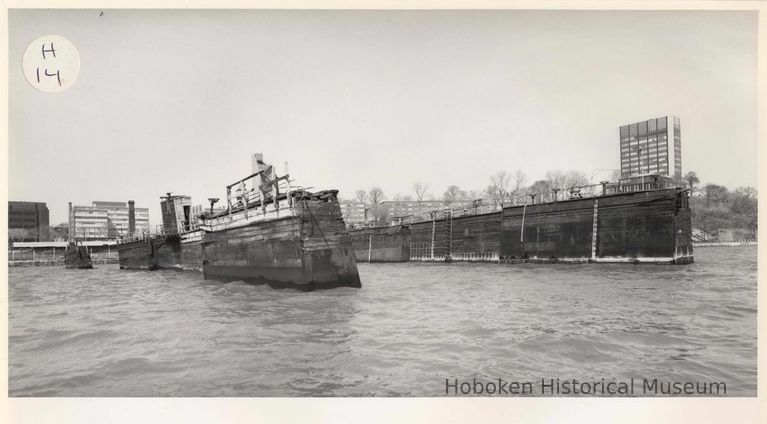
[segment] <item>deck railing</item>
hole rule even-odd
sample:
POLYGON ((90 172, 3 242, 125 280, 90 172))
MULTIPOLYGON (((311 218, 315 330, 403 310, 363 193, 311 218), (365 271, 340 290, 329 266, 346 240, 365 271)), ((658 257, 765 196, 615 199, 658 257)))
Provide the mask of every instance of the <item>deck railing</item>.
MULTIPOLYGON (((475 200, 472 204, 452 207, 448 204, 442 207, 423 211, 419 214, 404 216, 398 216, 390 221, 391 226, 412 224, 444 219, 450 216, 454 218, 459 217, 477 215, 496 212, 508 207, 528 205, 595 197, 605 195, 637 191, 671 188, 674 186, 660 181, 654 181, 648 178, 644 184, 627 184, 615 183, 593 184, 560 189, 556 188, 544 193, 538 193, 525 196, 519 196, 513 199, 506 199, 502 202, 493 202, 485 200, 475 200)), ((355 224, 351 229, 373 227, 373 223, 355 224)))
POLYGON ((282 210, 292 210, 294 205, 293 188, 288 174, 281 176, 269 172, 269 179, 262 183, 267 171, 258 171, 227 186, 227 209, 222 213, 212 216, 201 216, 196 228, 210 229, 214 226, 230 224, 260 216, 265 216, 272 213, 280 214, 282 210))
POLYGON ((291 192, 289 175, 278 176, 272 172, 270 176, 262 170, 237 181, 227 186, 227 198, 228 214, 230 215, 237 209, 241 209, 246 210, 252 207, 259 207, 265 211, 267 204, 273 204, 275 209, 279 209, 280 196, 285 195, 289 206, 292 207, 292 198, 288 194, 291 192))

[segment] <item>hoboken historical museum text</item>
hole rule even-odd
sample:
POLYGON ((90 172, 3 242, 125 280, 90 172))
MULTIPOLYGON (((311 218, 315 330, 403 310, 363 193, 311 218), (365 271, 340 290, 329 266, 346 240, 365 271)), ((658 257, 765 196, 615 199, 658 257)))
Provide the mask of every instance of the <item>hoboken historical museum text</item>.
POLYGON ((655 378, 633 378, 625 380, 607 379, 603 378, 591 380, 552 378, 543 378, 538 381, 517 381, 500 378, 494 379, 480 379, 462 380, 454 379, 445 379, 445 395, 499 396, 510 395, 538 396, 664 396, 705 395, 709 396, 726 395, 727 387, 724 382, 700 381, 685 381, 667 380, 655 378))

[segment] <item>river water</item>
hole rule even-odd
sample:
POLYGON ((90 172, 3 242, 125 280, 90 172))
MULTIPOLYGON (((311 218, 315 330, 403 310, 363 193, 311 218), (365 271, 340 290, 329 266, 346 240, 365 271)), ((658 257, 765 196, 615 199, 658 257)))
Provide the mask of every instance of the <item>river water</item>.
POLYGON ((226 284, 202 280, 201 274, 175 271, 125 271, 114 265, 102 265, 93 270, 68 270, 61 267, 14 267, 9 269, 9 392, 15 396, 445 396, 447 381, 495 380, 540 382, 544 379, 617 380, 653 378, 675 381, 726 382, 728 396, 756 396, 757 246, 701 248, 695 251, 696 263, 684 266, 587 264, 577 265, 412 264, 358 264, 363 289, 345 288, 307 293, 232 282, 226 284))

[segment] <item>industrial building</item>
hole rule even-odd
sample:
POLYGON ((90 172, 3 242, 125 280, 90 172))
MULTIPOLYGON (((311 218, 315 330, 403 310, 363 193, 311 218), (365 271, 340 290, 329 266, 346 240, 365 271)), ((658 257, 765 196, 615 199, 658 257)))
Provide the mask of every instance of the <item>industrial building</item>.
MULTIPOLYGON (((73 236, 78 240, 103 240, 120 238, 128 235, 129 223, 129 205, 125 202, 94 201, 90 206, 73 206, 71 221, 74 225, 70 225, 70 231, 74 228, 73 236)), ((150 232, 149 213, 149 208, 135 208, 135 225, 136 233, 146 233, 150 232)))
POLYGON ((46 202, 8 201, 8 214, 9 240, 24 242, 38 242, 50 240, 49 227, 49 211, 46 202))

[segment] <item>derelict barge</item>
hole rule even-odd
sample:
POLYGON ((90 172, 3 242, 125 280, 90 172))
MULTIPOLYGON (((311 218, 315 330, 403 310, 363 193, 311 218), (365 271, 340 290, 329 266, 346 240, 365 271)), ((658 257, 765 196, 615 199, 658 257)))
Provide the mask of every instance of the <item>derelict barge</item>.
POLYGON ((278 177, 271 166, 264 164, 257 154, 258 168, 253 174, 227 186, 227 208, 214 214, 212 203, 210 212, 202 214, 196 223, 191 214, 191 199, 187 196, 167 196, 162 200, 163 230, 160 235, 124 242, 117 247, 121 269, 189 269, 202 271, 204 278, 225 281, 240 280, 253 283, 265 283, 275 288, 295 288, 306 291, 339 287, 361 287, 351 240, 344 224, 336 190, 313 192, 292 188, 287 174, 278 177))
POLYGON ((625 188, 614 187, 612 192, 605 186, 601 194, 550 202, 508 206, 493 211, 455 216, 450 210, 433 213, 431 220, 399 225, 357 229, 350 231, 358 262, 425 262, 564 263, 630 263, 685 264, 693 262, 692 230, 689 203, 689 190, 678 188, 658 188, 648 184, 637 191, 620 191, 625 188))

